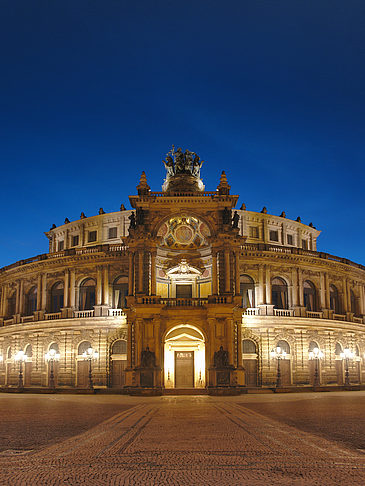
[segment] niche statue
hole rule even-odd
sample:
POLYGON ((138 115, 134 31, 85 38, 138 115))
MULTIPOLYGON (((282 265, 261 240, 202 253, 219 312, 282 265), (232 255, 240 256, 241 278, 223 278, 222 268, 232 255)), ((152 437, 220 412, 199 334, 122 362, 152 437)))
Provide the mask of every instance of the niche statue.
POLYGON ((228 355, 228 351, 224 351, 223 346, 220 346, 220 349, 214 353, 214 367, 217 368, 225 368, 229 367, 228 355))
POLYGON ((156 366, 155 362, 156 360, 155 353, 149 350, 149 349, 148 345, 145 350, 141 352, 141 367, 144 368, 153 368, 156 366))

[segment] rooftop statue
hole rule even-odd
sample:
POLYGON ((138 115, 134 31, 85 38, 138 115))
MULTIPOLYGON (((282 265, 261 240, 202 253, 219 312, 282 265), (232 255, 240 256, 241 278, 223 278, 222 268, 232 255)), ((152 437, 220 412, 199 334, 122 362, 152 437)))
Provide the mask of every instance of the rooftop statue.
POLYGON ((200 191, 204 190, 203 184, 200 178, 200 172, 203 162, 196 153, 186 149, 184 153, 180 147, 175 150, 174 144, 163 162, 166 169, 167 173, 163 189, 165 191, 169 190, 200 191))

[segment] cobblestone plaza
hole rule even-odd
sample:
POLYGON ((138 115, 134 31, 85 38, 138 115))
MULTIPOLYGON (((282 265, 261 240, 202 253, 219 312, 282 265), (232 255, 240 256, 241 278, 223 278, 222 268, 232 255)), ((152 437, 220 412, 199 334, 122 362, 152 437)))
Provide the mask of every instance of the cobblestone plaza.
POLYGON ((22 485, 35 484, 40 485, 79 484, 102 485, 106 484, 125 485, 265 485, 270 484, 301 485, 345 484, 362 485, 365 480, 365 455, 364 424, 361 418, 365 402, 365 392, 334 392, 334 393, 255 395, 234 397, 186 396, 159 397, 36 395, 0 395, 0 411, 9 420, 1 425, 0 484, 22 485), (30 414, 34 414, 34 421, 24 421, 30 414))

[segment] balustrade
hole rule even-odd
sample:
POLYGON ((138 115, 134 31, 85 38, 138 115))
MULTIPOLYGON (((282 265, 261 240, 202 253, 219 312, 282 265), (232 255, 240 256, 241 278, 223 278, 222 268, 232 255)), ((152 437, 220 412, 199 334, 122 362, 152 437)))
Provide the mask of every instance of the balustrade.
POLYGON ((337 314, 333 314, 333 319, 335 320, 346 321, 346 317, 345 315, 337 314))
POLYGON ((94 317, 94 310, 83 310, 81 311, 74 311, 74 317, 77 318, 87 318, 94 317))
POLYGON ((126 317, 126 315, 123 310, 124 309, 117 308, 119 309, 108 309, 108 315, 111 317, 126 317))
POLYGON ((274 307, 274 316, 287 317, 291 317, 294 315, 294 311, 291 309, 275 309, 274 307))
POLYGON ((306 317, 311 318, 323 318, 323 312, 311 311, 306 310, 306 317))
POLYGON ((246 308, 244 312, 244 315, 251 316, 256 316, 260 315, 260 309, 258 308, 246 308))
POLYGON ((45 320, 54 320, 61 319, 61 312, 57 312, 55 313, 46 313, 45 316, 45 320))

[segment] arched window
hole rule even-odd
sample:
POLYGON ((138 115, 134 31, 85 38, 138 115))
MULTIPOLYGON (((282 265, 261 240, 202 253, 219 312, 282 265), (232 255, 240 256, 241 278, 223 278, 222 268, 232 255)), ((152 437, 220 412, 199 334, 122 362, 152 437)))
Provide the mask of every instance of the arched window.
POLYGON ((127 342, 124 340, 118 340, 114 342, 112 346, 112 354, 114 355, 123 354, 127 354, 127 342))
POLYGON ((85 351, 86 353, 88 349, 92 347, 90 342, 88 341, 84 341, 80 343, 78 347, 78 355, 81 356, 85 351))
POLYGON ((276 309, 288 309, 288 290, 286 282, 280 277, 275 277, 272 281, 272 303, 276 309))
POLYGON ((308 352, 313 352, 314 347, 315 348, 318 348, 319 349, 318 343, 314 341, 311 341, 309 344, 308 352))
POLYGON ((113 304, 114 308, 125 308, 126 306, 126 297, 128 294, 128 277, 122 276, 117 278, 114 282, 113 287, 113 304))
POLYGON ((330 285, 330 309, 334 311, 334 313, 339 314, 340 314, 340 305, 338 291, 337 289, 334 285, 330 285))
POLYGON ((245 354, 255 354, 257 353, 256 346, 255 342, 250 339, 244 339, 242 342, 242 353, 245 354))
POLYGON ((49 346, 49 350, 53 350, 57 353, 59 353, 59 347, 57 343, 53 343, 49 346))
POLYGON ((16 293, 14 292, 8 299, 7 313, 7 317, 9 317, 13 316, 16 312, 16 293))
POLYGON ((316 289, 314 285, 311 281, 306 280, 303 284, 304 301, 304 305, 307 311, 316 311, 317 309, 316 289))
POLYGON ((60 311, 64 304, 64 287, 63 282, 57 282, 52 286, 51 291, 51 312, 53 313, 60 312, 60 311))
POLYGON ((354 293, 351 289, 350 291, 350 302, 351 312, 355 315, 357 315, 357 301, 354 293))
POLYGON ((33 357, 32 356, 32 346, 33 345, 29 344, 25 347, 25 355, 29 358, 33 357))
POLYGON ((37 309, 37 286, 33 286, 26 295, 25 310, 25 312, 27 316, 32 315, 37 309))
POLYGON ((79 303, 79 310, 93 310, 95 303, 95 287, 96 285, 94 279, 88 278, 82 282, 80 286, 79 303))
POLYGON ((255 307, 255 285, 253 280, 250 276, 246 275, 242 275, 240 278, 240 291, 242 298, 242 306, 245 308, 251 308, 255 307))
POLYGON ((290 347, 288 342, 284 340, 279 340, 276 346, 281 348, 281 350, 286 352, 286 354, 290 354, 290 347))
POLYGON ((336 342, 335 349, 335 355, 339 357, 342 352, 343 352, 342 347, 340 343, 336 342))

